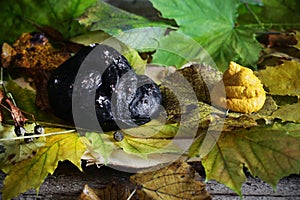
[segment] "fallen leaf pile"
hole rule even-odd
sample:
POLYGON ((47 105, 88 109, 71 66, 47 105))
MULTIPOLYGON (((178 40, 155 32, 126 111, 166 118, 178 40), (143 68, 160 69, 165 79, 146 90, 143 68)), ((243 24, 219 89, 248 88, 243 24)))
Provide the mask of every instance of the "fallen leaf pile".
MULTIPOLYGON (((221 129, 217 128, 210 132, 206 133, 207 128, 218 125, 218 115, 222 116, 222 111, 212 107, 208 104, 203 102, 197 103, 200 113, 198 119, 199 127, 196 138, 188 150, 188 157, 201 160, 205 168, 207 180, 215 180, 224 184, 240 195, 242 183, 246 180, 243 170, 243 166, 247 167, 252 174, 261 178, 273 186, 284 176, 294 173, 298 173, 300 168, 299 155, 300 144, 299 135, 300 127, 292 123, 284 125, 278 123, 271 125, 259 125, 254 119, 270 117, 273 119, 284 106, 279 109, 273 106, 274 101, 268 100, 266 104, 270 103, 271 109, 266 105, 259 113, 267 113, 269 116, 260 116, 256 114, 247 115, 239 113, 231 112, 224 122, 223 130, 212 149, 204 156, 200 149, 207 135, 213 137, 219 134, 213 132, 221 129), (274 163, 281 163, 275 166, 274 163)), ((116 140, 114 131, 101 134, 91 132, 86 134, 84 144, 79 143, 77 134, 70 136, 66 135, 46 137, 46 144, 42 143, 37 147, 33 156, 22 156, 22 160, 16 160, 12 166, 10 161, 2 165, 2 169, 9 173, 5 181, 4 197, 12 197, 31 188, 38 188, 48 174, 53 172, 57 165, 57 161, 52 160, 52 154, 59 152, 62 156, 60 160, 69 159, 78 162, 80 158, 87 159, 90 163, 124 165, 124 161, 133 159, 135 162, 126 163, 125 167, 136 167, 140 168, 152 166, 161 162, 170 161, 171 156, 183 151, 178 150, 176 144, 182 143, 189 134, 189 125, 185 123, 182 137, 178 137, 176 141, 172 139, 176 136, 179 126, 178 122, 161 125, 160 121, 152 120, 149 124, 122 131, 122 138, 116 140), (11 188, 11 181, 19 181, 19 177, 32 173, 32 169, 39 169, 41 161, 45 161, 46 165, 41 172, 42 176, 29 183, 24 178, 18 187, 11 188), (79 157, 77 143, 83 151, 86 147, 89 153, 79 157), (163 160, 166 156, 170 160, 163 160), (76 158, 72 156, 77 154, 76 158)), ((136 179, 135 183, 139 186, 137 192, 145 197, 161 195, 165 198, 176 197, 175 193, 166 193, 155 188, 155 184, 145 184, 150 181, 161 185, 164 180, 167 188, 169 182, 181 180, 177 175, 169 179, 156 178, 155 173, 161 174, 160 170, 148 175, 144 175, 136 179)), ((191 119, 195 125, 194 111, 183 107, 187 117, 187 122, 191 119)), ((14 86, 22 93, 20 97, 16 95, 18 101, 32 91, 14 86)), ((172 173, 167 170, 176 172, 175 163, 173 168, 166 168, 164 173, 172 173)), ((185 101, 187 108, 190 102, 187 97, 185 101)), ((293 121, 287 117, 281 117, 286 121, 293 121)), ((194 71, 194 67, 185 69, 187 71, 194 71)), ((34 146, 40 144, 35 140, 34 146)), ((11 148, 21 145, 14 144, 11 148)), ((197 183, 194 187, 201 187, 197 183)), ((179 187, 191 187, 190 185, 183 186, 179 187)), ((27 153, 32 155, 32 150, 27 153)), ((9 154, 5 159, 9 160, 9 154)), ((172 114, 177 115, 175 110, 172 114)), ((13 87, 9 87, 14 91, 13 87)), ((179 171, 183 170, 179 167, 179 171)))
MULTIPOLYGON (((35 116, 39 124, 45 124, 46 135, 33 135, 30 143, 26 143, 24 137, 16 137, 10 118, 4 118, 0 130, 0 168, 6 175, 2 192, 2 199, 11 199, 32 188, 38 190, 47 176, 53 174, 60 161, 69 160, 81 170, 81 161, 86 160, 88 164, 107 165, 138 171, 125 185, 113 182, 99 189, 95 189, 85 186, 79 199, 187 199, 211 199, 202 182, 203 178, 187 163, 191 160, 203 165, 206 176, 206 181, 215 180, 231 189, 242 198, 241 186, 247 179, 243 169, 247 168, 252 176, 256 176, 275 188, 279 180, 285 176, 300 173, 300 84, 299 80, 300 68, 300 33, 296 31, 268 33, 260 24, 246 24, 242 6, 247 5, 250 10, 255 7, 254 1, 222 0, 207 1, 197 0, 191 2, 176 0, 150 0, 154 7, 159 10, 164 18, 173 20, 166 22, 152 22, 142 17, 128 13, 101 1, 91 0, 83 1, 72 0, 67 4, 52 0, 42 3, 37 0, 0 3, 0 14, 5 21, 1 39, 6 42, 2 45, 1 64, 9 74, 4 76, 6 89, 12 93, 19 108, 35 116), (48 39, 41 33, 33 32, 28 25, 28 21, 40 30, 50 30, 53 26, 67 37, 55 42, 73 41, 71 37, 78 35, 77 40, 82 44, 87 41, 101 42, 111 36, 115 36, 113 40, 107 40, 120 48, 137 73, 144 73, 147 61, 140 58, 140 53, 150 56, 148 60, 152 64, 182 68, 166 74, 165 80, 158 80, 163 97, 164 111, 159 117, 144 125, 129 129, 98 134, 94 129, 83 134, 60 132, 66 130, 57 127, 74 128, 57 119, 49 112, 43 112, 36 108, 47 109, 47 83, 49 72, 70 56, 69 52, 62 51, 49 43, 48 39), (14 79, 20 77, 25 81, 28 74, 34 78, 34 87, 23 87, 14 79), (256 40, 256 33, 266 37, 264 41, 256 40), (42 12, 35 12, 39 4, 42 12), (23 69, 15 72, 17 66, 23 69), (24 34, 16 40, 20 32, 24 34), (246 67, 252 67, 255 72, 246 67), (49 25, 44 27, 38 24, 49 25), (15 37, 10 37, 9 32, 15 37)), ((37 121, 26 122, 26 129, 30 134, 37 121)), ((262 3, 272 8, 270 1, 263 0, 262 3)), ((269 18, 277 17, 277 12, 272 11, 269 18)), ((278 18, 285 19, 282 14, 278 11, 278 18)), ((10 106, 7 113, 15 108, 10 106)), ((259 7, 261 11, 267 7, 259 7)))
POLYGON ((280 119, 284 122, 291 122, 300 123, 300 114, 299 110, 300 106, 299 100, 300 94, 300 81, 298 77, 300 73, 300 62, 294 60, 290 61, 283 61, 283 63, 277 66, 268 66, 264 69, 260 70, 256 72, 257 75, 268 90, 268 94, 278 96, 284 101, 286 101, 287 97, 296 97, 294 102, 288 103, 282 103, 285 105, 281 105, 278 110, 274 111, 271 116, 275 118, 280 119))
MULTIPOLYGON (((223 130, 215 144, 206 156, 202 154, 201 147, 206 136, 216 136, 215 131, 206 133, 207 127, 218 125, 218 115, 222 115, 222 112, 206 103, 200 101, 197 105, 200 113, 198 118, 199 128, 195 139, 188 151, 188 157, 201 160, 205 168, 207 181, 213 179, 228 186, 237 193, 241 195, 241 185, 246 179, 242 170, 244 165, 252 174, 261 178, 273 186, 284 176, 294 173, 299 173, 300 165, 299 159, 300 147, 299 135, 300 127, 292 123, 284 125, 278 123, 271 125, 258 125, 256 114, 248 115, 233 112, 225 119, 223 130)), ((155 160, 151 165, 164 161, 164 156, 169 157, 179 152, 172 138, 176 136, 179 127, 177 122, 164 125, 153 119, 149 124, 124 131, 121 139, 115 139, 115 132, 108 132, 104 134, 92 133, 87 133, 83 145, 76 134, 52 136, 46 137, 46 143, 38 143, 40 139, 29 145, 40 145, 35 148, 31 147, 35 153, 28 152, 29 157, 22 155, 22 159, 11 162, 2 163, 1 168, 9 174, 5 180, 4 197, 12 197, 31 188, 39 188, 46 176, 56 168, 58 160, 72 159, 78 165, 80 158, 87 159, 93 158, 92 163, 124 165, 124 161, 134 159, 135 162, 126 163, 127 167, 149 167, 145 163, 155 160), (20 177, 28 177, 35 169, 40 169, 42 175, 29 182, 25 179, 19 180, 20 177), (16 187, 11 187, 12 181, 20 181, 20 185, 16 187), (89 157, 81 157, 87 147, 89 151, 89 157), (53 159, 53 155, 58 153, 60 157, 53 159), (114 159, 124 159, 120 163, 114 159), (40 166, 43 160, 45 165, 40 166), (117 155, 118 151, 123 153, 117 155)), ((170 168, 166 168, 164 172, 158 171, 133 179, 138 186, 137 194, 155 197, 159 195, 165 198, 178 198, 175 193, 165 193, 154 185, 146 182, 153 182, 160 185, 164 180, 167 187, 172 186, 171 182, 183 180, 176 175, 177 170, 183 170, 175 164, 170 168), (175 174, 171 179, 163 179, 154 173, 171 173, 172 170, 175 174)), ((32 91, 15 86, 10 88, 14 91, 13 87, 18 90, 21 96, 16 95, 17 102, 32 91)), ((185 123, 182 136, 176 139, 182 143, 189 134, 189 125, 185 123)), ((284 106, 277 110, 270 109, 265 105, 262 111, 274 117, 284 106)), ((193 186, 179 183, 184 187, 196 189, 195 194, 203 187, 197 182, 193 186)), ((194 111, 185 108, 184 112, 190 117, 187 121, 192 120, 195 125, 194 111)), ((18 144, 13 144, 7 151, 12 151, 13 147, 23 147, 18 144)), ((193 177, 186 169, 181 173, 186 173, 185 177, 193 177)), ((2 154, 5 160, 9 160, 9 154, 2 154)), ((186 99, 186 106, 189 107, 190 101, 186 99)), ((287 117, 282 117, 287 121, 292 121, 287 117)), ((1 143, 6 147, 10 147, 4 143, 1 143)), ((35 102, 31 101, 31 106, 35 102)), ((182 195, 192 195, 183 193, 182 195)))

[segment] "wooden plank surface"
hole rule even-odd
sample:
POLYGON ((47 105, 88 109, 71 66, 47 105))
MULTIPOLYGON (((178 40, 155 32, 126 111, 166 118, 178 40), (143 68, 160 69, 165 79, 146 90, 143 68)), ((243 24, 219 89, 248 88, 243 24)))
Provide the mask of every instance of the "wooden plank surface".
MULTIPOLYGON (((83 173, 78 170, 69 162, 60 163, 60 165, 53 175, 48 177, 41 187, 38 196, 35 190, 30 190, 18 197, 17 200, 26 200, 37 199, 46 200, 50 199, 65 200, 77 199, 84 185, 87 184, 91 187, 100 189, 106 185, 113 182, 119 185, 122 184, 130 188, 134 188, 134 187, 129 180, 131 174, 115 170, 111 168, 105 167, 98 168, 94 166, 86 168, 83 173)), ((268 200, 300 200, 300 175, 292 175, 282 179, 279 183, 276 192, 267 184, 259 179, 248 177, 248 180, 244 183, 242 188, 243 194, 245 200, 255 200, 259 199, 268 200)), ((207 191, 212 195, 213 199, 220 200, 236 200, 240 199, 235 193, 223 185, 213 181, 206 182, 207 191)), ((0 176, 0 188, 3 188, 3 180, 5 176, 1 171, 0 176)), ((2 199, 2 194, 0 194, 0 199, 2 199)))

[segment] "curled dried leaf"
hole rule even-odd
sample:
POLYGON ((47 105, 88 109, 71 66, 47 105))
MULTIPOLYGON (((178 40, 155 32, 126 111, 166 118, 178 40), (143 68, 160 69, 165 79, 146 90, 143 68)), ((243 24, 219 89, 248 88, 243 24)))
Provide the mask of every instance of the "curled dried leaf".
POLYGON ((11 47, 8 43, 3 43, 2 45, 1 62, 3 67, 5 68, 9 66, 12 61, 12 58, 18 53, 13 49, 15 48, 11 47))
POLYGON ((3 44, 1 57, 2 63, 4 67, 10 67, 33 68, 38 68, 47 70, 55 68, 71 56, 69 53, 54 48, 48 40, 43 33, 33 32, 31 33, 23 33, 17 41, 11 46, 6 43, 3 44))
POLYGON ((100 200, 100 199, 92 188, 91 188, 86 184, 84 187, 82 192, 78 199, 79 200, 100 200))
POLYGON ((250 113, 255 112, 261 109, 264 104, 266 99, 266 95, 262 85, 260 81, 254 74, 252 70, 239 65, 237 63, 231 62, 229 67, 227 71, 226 70, 223 76, 223 80, 218 83, 213 89, 211 95, 213 104, 214 104, 220 107, 227 108, 233 111, 245 113, 250 113))
POLYGON ((131 184, 127 184, 127 185, 121 183, 117 183, 113 181, 105 186, 106 187, 96 188, 92 188, 87 185, 85 185, 83 190, 81 194, 77 200, 100 200, 111 199, 126 200, 130 199, 131 200, 136 200, 135 196, 131 196, 131 192, 130 190, 131 184))

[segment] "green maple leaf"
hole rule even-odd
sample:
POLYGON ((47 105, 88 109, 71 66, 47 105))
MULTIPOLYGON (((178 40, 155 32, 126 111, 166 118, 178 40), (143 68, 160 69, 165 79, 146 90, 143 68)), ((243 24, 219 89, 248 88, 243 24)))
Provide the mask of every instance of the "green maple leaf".
MULTIPOLYGON (((237 10, 241 2, 237 0, 224 1, 220 0, 209 1, 203 0, 188 1, 174 0, 161 1, 157 0, 151 0, 154 7, 161 11, 163 17, 175 20, 179 27, 178 32, 188 35, 200 44, 211 56, 217 65, 219 69, 223 70, 227 69, 229 61, 233 60, 245 65, 249 65, 253 64, 257 61, 261 48, 258 43, 254 38, 254 29, 249 29, 243 26, 237 26, 237 10)), ((182 41, 169 36, 168 41, 163 43, 158 47, 165 50, 172 49, 171 45, 177 45, 182 41)), ((154 62, 164 64, 166 59, 178 59, 178 56, 170 54, 171 58, 166 56, 160 56, 154 57, 154 62)), ((188 48, 187 52, 192 48, 188 48)), ((180 66, 180 63, 175 66, 180 66)))
POLYGON ((82 155, 86 149, 86 147, 81 140, 81 138, 76 134, 72 133, 70 134, 65 134, 50 136, 46 138, 46 144, 39 149, 34 157, 24 160, 13 165, 7 166, 5 170, 8 175, 6 177, 4 181, 3 194, 3 199, 10 199, 29 189, 34 188, 38 190, 42 183, 49 173, 52 175, 57 166, 59 161, 69 160, 81 170, 80 160, 82 155))
POLYGON ((204 62, 208 65, 215 67, 215 63, 207 52, 197 41, 185 34, 178 32, 173 31, 164 37, 159 38, 159 44, 157 47, 156 52, 153 56, 152 64, 158 64, 158 65, 162 64, 166 66, 175 66, 180 67, 188 62, 196 61, 200 61, 204 62))
POLYGON ((132 29, 141 27, 152 26, 161 24, 162 23, 152 22, 143 17, 133 14, 127 12, 102 1, 98 1, 96 5, 87 9, 83 15, 78 19, 79 23, 89 28, 90 31, 102 30, 112 35, 115 35, 124 31, 132 29))
POLYGON ((1 1, 0 6, 0 15, 2 19, 4 19, 0 26, 1 26, 0 41, 3 42, 14 42, 22 33, 27 32, 31 32, 35 30, 31 22, 32 22, 38 25, 43 25, 48 26, 54 28, 59 31, 67 38, 83 32, 83 29, 75 19, 81 15, 86 9, 96 2, 95 0, 71 0, 65 1, 49 0, 45 1, 33 0, 18 0, 16 1, 1 1))
POLYGON ((147 19, 143 17, 130 13, 106 3, 102 1, 98 1, 96 5, 87 9, 83 15, 79 19, 78 17, 78 22, 82 25, 86 27, 91 31, 104 31, 110 35, 115 37, 124 43, 128 46, 134 49, 138 50, 142 52, 148 51, 152 51, 156 49, 158 45, 158 41, 164 34, 166 30, 167 24, 160 22, 154 22, 147 19))
MULTIPOLYGON (((206 174, 208 180, 216 180, 230 188, 240 195, 242 183, 246 181, 246 177, 243 171, 243 167, 247 167, 253 176, 257 176, 268 183, 275 187, 279 180, 283 177, 294 173, 297 174, 300 172, 300 143, 299 124, 290 124, 284 125, 276 124, 272 126, 258 127, 252 128, 249 130, 238 130, 230 132, 223 132, 220 136, 214 147, 207 155, 202 158, 202 162, 205 168, 206 174)), ((197 151, 199 152, 199 145, 204 139, 199 137, 191 147, 190 151, 190 155, 195 156, 197 151)))

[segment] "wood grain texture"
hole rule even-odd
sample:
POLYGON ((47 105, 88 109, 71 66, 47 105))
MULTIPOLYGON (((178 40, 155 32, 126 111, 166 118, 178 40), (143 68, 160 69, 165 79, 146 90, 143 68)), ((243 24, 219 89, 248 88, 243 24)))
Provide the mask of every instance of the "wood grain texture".
MULTIPOLYGON (((122 172, 106 167, 101 167, 100 169, 94 166, 89 167, 84 169, 84 173, 81 173, 78 169, 68 162, 64 162, 59 164, 58 168, 53 175, 47 178, 41 187, 38 196, 35 190, 30 190, 18 197, 17 200, 32 200, 30 199, 45 200, 51 199, 60 200, 70 200, 78 198, 85 184, 87 184, 93 188, 103 188, 107 184, 114 182, 117 184, 124 184, 130 188, 134 188, 134 185, 130 182, 129 178, 132 174, 122 172)), ((248 177, 248 180, 243 184, 242 191, 245 200, 255 200, 259 199, 268 200, 295 200, 300 199, 300 175, 291 175, 291 176, 281 179, 277 187, 276 193, 270 186, 259 179, 248 177)), ((206 188, 214 200, 236 200, 240 199, 235 193, 223 185, 213 181, 206 182, 206 188)), ((0 175, 0 189, 3 189, 3 179, 5 178, 5 174, 1 172, 0 175)), ((2 194, 0 194, 0 199, 2 199, 2 194)))

